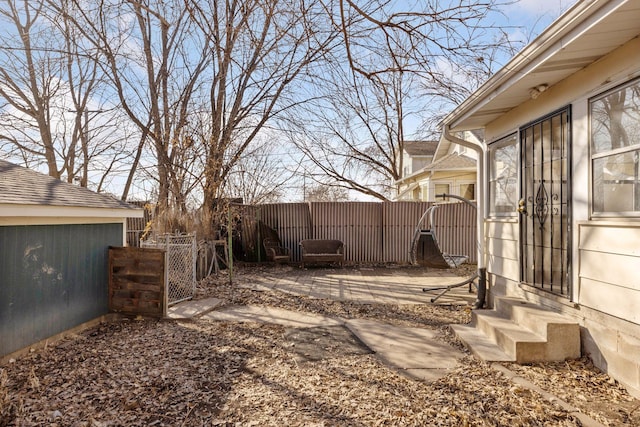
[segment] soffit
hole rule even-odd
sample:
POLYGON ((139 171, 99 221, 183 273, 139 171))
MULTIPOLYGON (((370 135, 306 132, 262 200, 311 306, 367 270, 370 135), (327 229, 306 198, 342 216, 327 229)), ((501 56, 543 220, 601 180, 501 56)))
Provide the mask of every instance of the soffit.
POLYGON ((640 1, 630 0, 628 1, 606 1, 580 2, 553 24, 531 44, 513 59, 447 117, 444 122, 452 130, 458 130, 482 128, 497 118, 531 98, 530 89, 544 84, 550 87, 598 60, 640 34, 640 1))

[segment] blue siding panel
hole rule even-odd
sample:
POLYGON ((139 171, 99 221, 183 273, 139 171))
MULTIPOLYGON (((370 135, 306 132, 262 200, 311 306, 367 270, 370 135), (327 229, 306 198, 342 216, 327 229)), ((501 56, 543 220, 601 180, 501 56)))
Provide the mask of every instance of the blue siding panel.
POLYGON ((108 313, 108 246, 121 246, 123 233, 122 224, 88 224, 82 225, 0 226, 0 356, 8 354, 100 316, 108 313))

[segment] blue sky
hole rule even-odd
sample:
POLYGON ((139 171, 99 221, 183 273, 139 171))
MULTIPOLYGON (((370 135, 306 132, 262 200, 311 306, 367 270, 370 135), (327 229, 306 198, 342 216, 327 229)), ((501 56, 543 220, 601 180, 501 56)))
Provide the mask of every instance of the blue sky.
POLYGON ((580 0, 521 0, 517 2, 503 7, 505 24, 512 26, 520 26, 523 35, 530 37, 529 41, 539 34, 564 12, 580 0))
MULTIPOLYGON (((512 39, 527 42, 532 40, 539 34, 563 12, 576 3, 576 0, 521 0, 512 4, 503 6, 503 15, 494 15, 495 23, 497 25, 508 27, 507 31, 511 36, 512 39)), ((420 118, 415 117, 407 130, 409 134, 416 130, 419 125, 420 118)), ((405 1, 414 3, 424 0, 397 0, 400 5, 405 1)), ((7 29, 3 28, 0 32, 5 38, 7 29)), ((129 17, 122 17, 123 20, 129 17)))

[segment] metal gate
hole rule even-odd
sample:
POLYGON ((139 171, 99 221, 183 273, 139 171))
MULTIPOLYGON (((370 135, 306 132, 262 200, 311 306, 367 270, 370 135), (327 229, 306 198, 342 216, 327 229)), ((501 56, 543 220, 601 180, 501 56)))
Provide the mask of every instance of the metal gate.
POLYGON ((560 295, 568 296, 570 289, 570 235, 569 231, 571 214, 569 188, 570 190, 570 151, 571 143, 569 109, 567 108, 543 118, 521 129, 521 154, 522 198, 519 204, 521 235, 521 258, 522 280, 525 284, 560 295))
POLYGON ((141 242, 141 247, 148 247, 164 249, 166 258, 165 285, 166 283, 167 306, 172 305, 193 298, 195 294, 196 282, 196 264, 197 250, 196 237, 193 235, 172 235, 167 234, 158 236, 152 241, 147 241, 141 242))

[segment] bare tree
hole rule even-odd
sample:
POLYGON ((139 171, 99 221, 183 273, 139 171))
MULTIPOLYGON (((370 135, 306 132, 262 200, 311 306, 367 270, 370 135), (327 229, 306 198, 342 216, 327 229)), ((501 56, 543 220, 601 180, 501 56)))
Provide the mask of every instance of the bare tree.
POLYGON ((35 161, 44 159, 51 176, 60 178, 60 171, 58 167, 54 137, 52 133, 51 114, 55 100, 61 91, 60 73, 62 64, 60 60, 50 60, 50 52, 58 50, 56 45, 51 46, 43 35, 42 2, 17 2, 6 0, 0 12, 7 36, 3 38, 6 44, 0 67, 0 95, 4 102, 1 140, 10 142, 12 150, 18 151, 25 160, 35 161))
MULTIPOLYGON (((88 187, 91 176, 95 180, 92 184, 98 191, 123 159, 122 140, 113 135, 114 120, 106 122, 98 118, 96 114, 107 108, 101 93, 104 85, 95 63, 76 48, 80 36, 62 15, 51 11, 46 1, 22 1, 6 0, 0 4, 0 17, 3 36, 3 48, 0 62, 0 144, 5 154, 29 166, 45 165, 49 175, 88 187)), ((62 2, 59 9, 66 7, 62 2)))
POLYGON ((74 2, 74 23, 91 45, 101 56, 99 64, 109 80, 121 107, 139 131, 139 142, 123 194, 123 199, 127 195, 147 142, 152 145, 156 159, 156 170, 154 175, 158 183, 158 207, 166 211, 171 204, 186 212, 186 195, 181 186, 180 176, 182 168, 180 156, 184 147, 191 140, 185 133, 192 96, 197 89, 200 77, 209 61, 203 44, 194 35, 183 2, 179 0, 148 2, 112 0, 89 5, 78 0, 69 0, 74 2))
POLYGON ((313 166, 306 169, 306 174, 321 184, 353 190, 385 201, 391 189, 392 180, 399 179, 403 167, 401 154, 404 143, 403 121, 408 115, 411 85, 414 75, 410 73, 390 72, 369 78, 347 71, 341 74, 332 72, 333 81, 323 83, 334 87, 331 95, 296 111, 297 116, 288 123, 290 129, 296 128, 291 133, 291 139, 313 166))
MULTIPOLYGON (((87 83, 70 90, 76 128, 65 149, 79 156, 82 168, 74 160, 65 163, 62 169, 87 177, 86 159, 90 152, 91 93, 102 75, 110 85, 104 96, 110 96, 135 128, 135 136, 127 125, 127 136, 137 139, 122 195, 125 199, 137 175, 157 180, 159 209, 164 210, 174 207, 185 213, 190 203, 201 203, 204 224, 211 224, 220 200, 229 196, 230 183, 245 171, 245 178, 268 169, 265 158, 252 162, 252 147, 280 120, 297 125, 289 129, 314 165, 324 175, 326 183, 385 199, 388 183, 399 176, 405 120, 415 106, 415 89, 418 79, 450 93, 452 85, 447 73, 440 73, 442 61, 464 59, 479 65, 478 46, 473 41, 485 29, 478 23, 495 5, 494 0, 448 3, 428 1, 420 11, 402 12, 392 0, 209 0, 106 0, 95 3, 77 0, 47 1, 48 6, 60 19, 55 23, 61 35, 58 49, 94 63, 65 61, 62 66, 67 80, 80 77, 87 83), (149 169, 145 154, 152 151, 153 168, 149 169)), ((42 90, 23 98, 22 108, 35 122, 48 120, 38 100, 28 105, 42 90)), ((17 28, 30 27, 31 14, 15 13, 17 28)), ((104 170, 122 170, 120 158, 104 163, 104 170)), ((23 85, 7 85, 6 92, 14 99, 23 85)), ((59 91, 58 79, 48 78, 47 92, 59 91)), ((47 156, 47 135, 39 136, 47 156)), ((27 52, 29 38, 18 38, 27 52)), ((250 198, 262 198, 258 189, 250 198)), ((39 12, 32 1, 27 7, 39 12)))
POLYGON ((291 186, 297 168, 291 170, 287 161, 289 156, 284 153, 278 151, 278 144, 274 144, 272 139, 261 139, 255 141, 241 156, 226 181, 225 192, 230 198, 241 198, 245 204, 255 205, 267 203, 274 203, 281 199, 291 186))
POLYGON ((324 69, 325 78, 316 85, 318 97, 311 109, 298 109, 285 125, 291 130, 292 140, 314 166, 308 171, 316 180, 354 190, 385 201, 390 194, 392 183, 400 178, 403 167, 401 154, 406 135, 405 124, 412 115, 423 114, 430 126, 429 131, 435 131, 443 114, 464 98, 488 77, 495 67, 499 56, 508 45, 504 43, 503 32, 482 22, 499 4, 493 1, 451 2, 424 2, 422 10, 399 11, 394 3, 386 1, 357 2, 352 0, 340 0, 340 16, 335 23, 341 30, 343 49, 335 49, 324 69), (489 31, 496 31, 499 35, 491 39, 489 31), (339 61, 344 56, 348 61, 339 61))
POLYGON ((349 196, 348 192, 345 188, 321 184, 315 184, 306 190, 305 201, 312 202, 324 202, 347 201, 349 200, 349 196))
POLYGON ((215 217, 214 210, 223 194, 224 184, 238 164, 244 153, 274 119, 305 101, 301 85, 308 77, 310 65, 318 61, 332 48, 338 33, 331 25, 326 6, 318 2, 301 0, 222 0, 205 4, 197 1, 187 1, 189 14, 207 40, 209 49, 213 53, 211 79, 205 106, 210 118, 209 134, 202 141, 205 146, 203 194, 203 216, 206 222, 215 217))

